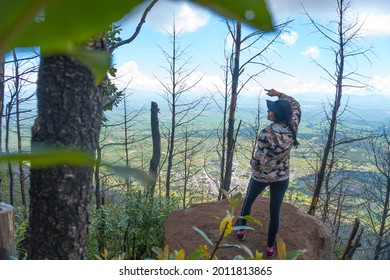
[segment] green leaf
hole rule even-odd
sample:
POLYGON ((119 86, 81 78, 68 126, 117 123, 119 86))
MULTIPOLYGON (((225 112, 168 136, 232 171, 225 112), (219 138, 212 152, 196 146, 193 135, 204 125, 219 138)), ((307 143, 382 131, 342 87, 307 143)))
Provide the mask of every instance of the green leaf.
POLYGON ((111 63, 110 54, 106 51, 88 50, 82 47, 73 47, 66 51, 66 52, 71 55, 77 58, 87 66, 93 73, 95 77, 96 82, 99 83, 103 80, 107 73, 107 70, 111 67, 111 63))
POLYGON ((273 31, 272 19, 268 11, 264 0, 244 0, 240 1, 234 0, 193 0, 202 5, 212 9, 222 15, 229 18, 238 20, 247 24, 257 29, 265 31, 273 31))
POLYGON ((234 244, 224 244, 226 243, 220 245, 221 250, 222 249, 237 248, 241 248, 240 245, 234 244))
POLYGON ((4 54, 15 46, 13 43, 16 39, 17 40, 23 30, 28 27, 37 15, 42 8, 46 1, 44 0, 39 1, 27 0, 0 0, 0 55, 4 55, 4 54))
POLYGON ((236 226, 235 227, 234 226, 232 230, 234 231, 237 230, 252 230, 254 229, 248 226, 236 226))
POLYGON ((224 194, 224 195, 228 202, 230 203, 231 199, 230 200, 230 196, 226 190, 222 189, 219 190, 224 194))
MULTIPOLYGON (((18 47, 30 47, 39 46, 44 53, 56 53, 71 54, 78 58, 90 68, 96 76, 96 80, 100 81, 104 72, 108 70, 108 59, 105 54, 100 54, 76 51, 70 46, 81 45, 97 35, 106 31, 111 24, 118 21, 140 4, 144 0, 115 0, 107 1, 85 0, 0 0, 0 52, 1 56, 13 48, 18 47)), ((225 17, 234 18, 261 30, 272 30, 272 21, 263 0, 247 0, 243 1, 229 0, 193 0, 195 2, 212 9, 225 17)))
POLYGON ((189 260, 198 260, 202 259, 205 255, 205 253, 199 250, 198 250, 194 252, 189 255, 186 259, 189 260))
POLYGON ((160 249, 162 248, 156 247, 152 247, 152 251, 156 254, 157 258, 159 256, 161 256, 159 257, 164 256, 164 250, 160 249))
POLYGON ((239 245, 241 249, 242 249, 252 258, 254 258, 254 256, 250 249, 246 246, 244 245, 239 245))
POLYGON ((128 13, 136 6, 142 2, 142 0, 133 0, 129 1, 117 0, 106 1, 84 0, 69 0, 65 1, 59 0, 0 0, 0 55, 4 55, 8 51, 16 47, 24 47, 39 46, 44 54, 56 54, 60 53, 72 55, 82 61, 86 66, 90 68, 94 75, 97 83, 102 80, 110 66, 110 59, 108 53, 83 50, 81 47, 75 49, 75 45, 81 46, 98 34, 105 32, 111 24, 119 20, 128 13), (36 19, 40 16, 39 20, 36 19))
POLYGON ((154 178, 149 174, 139 169, 133 168, 126 166, 119 166, 111 165, 107 164, 106 166, 107 166, 113 170, 116 174, 124 178, 127 178, 131 177, 142 182, 146 184, 151 184, 154 182, 154 178))
MULTIPOLYGON (((20 153, 0 153, 0 161, 30 162, 32 168, 48 168, 53 166, 62 165, 85 166, 95 167, 96 161, 91 153, 73 148, 63 148, 41 147, 36 149, 30 153, 18 154, 20 153)), ((113 170, 116 174, 125 178, 132 177, 146 184, 150 184, 154 182, 154 178, 147 173, 139 169, 122 166, 118 166, 107 164, 103 164, 113 170)))
POLYGON ((262 226, 261 222, 252 216, 250 215, 246 215, 242 217, 242 218, 246 220, 257 224, 261 226, 262 226))
MULTIPOLYGON (((12 2, 8 0, 0 0, 2 10, 1 14, 13 14, 20 15, 4 31, 5 34, 12 34, 11 40, 7 43, 7 50, 19 46, 39 46, 48 51, 62 50, 68 43, 83 43, 100 33, 106 31, 111 24, 119 20, 128 13, 136 6, 142 2, 142 0, 133 0, 129 1, 117 0, 105 1, 85 0, 81 1, 77 0, 18 0, 14 2, 27 2, 22 5, 26 8, 22 10, 14 5, 6 5, 6 9, 3 9, 3 3, 12 2), (37 22, 32 19, 44 8, 45 14, 43 20, 37 22), (31 16, 26 19, 22 18, 23 14, 31 16)), ((0 33, 0 38, 3 38, 2 33, 0 33)))
POLYGON ((236 193, 234 196, 233 194, 232 200, 234 200, 238 202, 240 202, 242 199, 242 194, 243 193, 240 192, 236 193))
POLYGON ((193 229, 203 237, 203 240, 204 238, 206 242, 207 241, 210 245, 214 246, 213 242, 210 239, 203 231, 196 227, 193 227, 193 229))
POLYGON ((254 257, 253 254, 248 247, 244 245, 232 244, 222 244, 220 248, 222 249, 233 248, 238 248, 243 250, 252 258, 254 257))
POLYGON ((22 154, 17 153, 3 154, 5 153, 0 154, 0 161, 13 161, 24 162, 28 161, 31 162, 31 166, 35 168, 45 168, 58 165, 71 165, 80 166, 85 165, 90 166, 94 166, 95 160, 91 154, 80 150, 68 148, 40 148, 30 153, 22 154))
POLYGON ((294 251, 290 251, 286 253, 285 260, 295 260, 300 256, 306 253, 308 251, 306 250, 292 250, 294 251))

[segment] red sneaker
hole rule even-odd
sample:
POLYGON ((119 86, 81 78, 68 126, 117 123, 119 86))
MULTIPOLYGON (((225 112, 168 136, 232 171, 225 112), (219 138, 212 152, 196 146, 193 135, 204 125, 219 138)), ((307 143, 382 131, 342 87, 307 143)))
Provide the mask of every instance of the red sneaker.
POLYGON ((245 231, 243 230, 237 230, 235 234, 237 238, 239 241, 243 241, 245 238, 245 231))
POLYGON ((267 256, 270 257, 274 257, 277 251, 276 244, 271 247, 268 247, 267 245, 266 252, 267 256))

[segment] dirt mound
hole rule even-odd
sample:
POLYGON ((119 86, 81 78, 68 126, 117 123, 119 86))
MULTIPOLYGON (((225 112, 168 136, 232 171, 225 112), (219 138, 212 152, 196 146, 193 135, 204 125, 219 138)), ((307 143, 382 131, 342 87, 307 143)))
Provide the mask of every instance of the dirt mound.
MULTIPOLYGON (((171 251, 173 250, 184 249, 187 254, 191 253, 201 244, 206 244, 201 235, 194 230, 193 226, 197 227, 207 234, 210 239, 215 240, 219 237, 219 227, 220 221, 212 217, 224 218, 227 210, 232 209, 226 199, 221 201, 194 205, 193 207, 183 210, 175 211, 169 214, 164 226, 164 244, 169 245, 171 251)), ((286 244, 287 251, 302 249, 309 250, 304 254, 298 258, 314 260, 331 259, 332 245, 332 239, 330 231, 323 223, 316 218, 307 214, 296 207, 287 203, 283 203, 281 213, 281 219, 279 235, 286 244)), ((230 244, 242 244, 246 246, 254 253, 257 249, 266 259, 265 250, 269 217, 269 199, 258 197, 252 207, 252 215, 264 225, 261 226, 248 222, 248 226, 253 227, 255 230, 246 230, 246 240, 241 242, 237 240, 233 234, 225 238, 223 243, 230 244)), ((217 254, 218 259, 232 259, 238 255, 247 257, 246 253, 240 248, 225 248, 219 250, 217 254)), ((241 204, 237 208, 235 215, 241 210, 241 204)))

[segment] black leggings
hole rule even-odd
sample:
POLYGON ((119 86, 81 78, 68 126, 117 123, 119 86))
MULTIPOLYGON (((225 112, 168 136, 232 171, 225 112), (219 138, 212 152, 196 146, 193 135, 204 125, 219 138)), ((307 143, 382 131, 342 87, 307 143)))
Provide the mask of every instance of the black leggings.
MULTIPOLYGON (((278 232, 279 228, 280 216, 280 211, 283 200, 284 195, 287 189, 289 182, 289 180, 271 183, 267 183, 259 182, 251 178, 248 187, 245 199, 242 208, 241 212, 241 216, 250 215, 251 208, 255 200, 267 186, 270 186, 270 219, 268 229, 268 237, 267 246, 272 247, 275 243, 276 236, 278 232)), ((245 226, 247 221, 244 219, 239 219, 236 224, 240 226, 245 226)))

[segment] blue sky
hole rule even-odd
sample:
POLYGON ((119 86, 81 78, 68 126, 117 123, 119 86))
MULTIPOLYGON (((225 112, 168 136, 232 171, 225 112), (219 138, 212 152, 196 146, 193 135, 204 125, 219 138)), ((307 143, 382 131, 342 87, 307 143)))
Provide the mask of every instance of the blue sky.
MULTIPOLYGON (((176 1, 160 0, 151 11, 139 36, 129 45, 123 46, 114 52, 114 61, 119 71, 115 82, 121 89, 129 83, 132 92, 139 90, 154 92, 162 92, 158 79, 163 80, 169 76, 162 68, 167 66, 160 47, 168 51, 170 47, 167 31, 171 31, 174 16, 177 30, 181 30, 180 42, 184 47, 188 46, 187 55, 191 62, 186 66, 188 70, 196 69, 190 80, 204 77, 193 91, 198 92, 213 92, 218 85, 222 86, 222 73, 219 65, 224 64, 224 53, 225 39, 228 31, 223 19, 208 10, 184 1, 176 1)), ((336 0, 268 0, 267 5, 275 22, 293 20, 276 44, 274 44, 267 54, 267 58, 276 69, 286 72, 287 74, 269 71, 257 78, 257 82, 252 82, 245 87, 242 94, 258 94, 263 88, 273 88, 290 93, 333 93, 334 89, 327 80, 329 76, 314 63, 314 59, 333 72, 334 56, 329 50, 332 45, 318 33, 313 32, 314 28, 309 24, 309 20, 303 13, 301 2, 316 21, 329 26, 329 22, 336 19, 335 14, 336 0)), ((356 42, 359 47, 366 48, 372 46, 372 53, 368 55, 369 60, 362 58, 350 60, 350 68, 365 76, 358 79, 371 85, 368 89, 347 89, 346 93, 359 95, 376 94, 390 96, 390 0, 352 0, 349 16, 353 20, 359 19, 359 22, 364 23, 360 39, 356 42)), ((134 13, 122 22, 122 32, 121 37, 125 38, 132 34, 141 14, 134 13)), ((245 28, 245 34, 249 33, 251 29, 245 28)), ((252 70, 246 69, 248 75, 252 70)))

